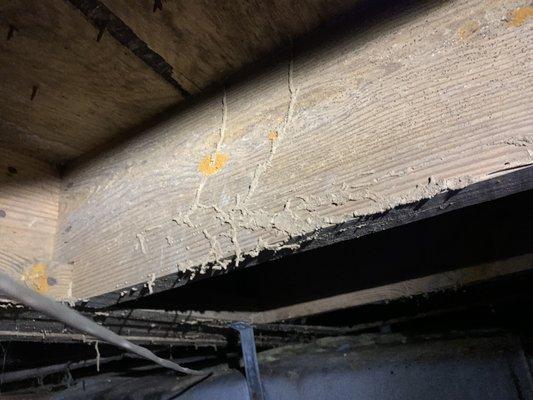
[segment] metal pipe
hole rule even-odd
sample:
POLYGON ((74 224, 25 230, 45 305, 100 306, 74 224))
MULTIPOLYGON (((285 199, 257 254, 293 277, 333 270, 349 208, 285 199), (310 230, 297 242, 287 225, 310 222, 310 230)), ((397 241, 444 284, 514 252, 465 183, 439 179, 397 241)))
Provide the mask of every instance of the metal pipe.
POLYGON ((239 332, 244 364, 245 370, 245 375, 250 397, 251 400, 264 400, 265 397, 261 380, 258 363, 255 343, 254 334, 252 326, 245 322, 235 322, 229 326, 239 332))

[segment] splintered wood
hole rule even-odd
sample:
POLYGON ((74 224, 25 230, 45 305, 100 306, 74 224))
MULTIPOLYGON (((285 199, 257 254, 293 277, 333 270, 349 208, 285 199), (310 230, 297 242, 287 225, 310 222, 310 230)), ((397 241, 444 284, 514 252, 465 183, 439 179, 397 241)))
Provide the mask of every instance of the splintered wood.
POLYGON ((532 108, 533 70, 532 19, 517 17, 516 10, 525 5, 523 1, 439 1, 422 3, 370 23, 365 27, 327 40, 258 75, 190 107, 134 139, 70 170, 66 175, 55 259, 74 265, 74 297, 90 297, 179 272, 203 273, 211 269, 221 269, 266 250, 297 249, 302 240, 320 236, 321 229, 430 197, 450 189, 458 189, 533 162, 532 108))

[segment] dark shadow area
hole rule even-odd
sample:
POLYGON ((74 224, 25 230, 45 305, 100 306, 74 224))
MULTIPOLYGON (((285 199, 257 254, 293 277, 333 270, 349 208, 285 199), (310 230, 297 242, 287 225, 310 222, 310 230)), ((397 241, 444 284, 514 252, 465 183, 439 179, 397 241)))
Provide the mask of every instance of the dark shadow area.
POLYGON ((150 130, 175 118, 183 111, 196 108, 202 103, 220 93, 222 88, 249 82, 263 75, 271 73, 274 68, 280 65, 288 64, 290 59, 311 53, 325 51, 339 45, 347 37, 358 37, 357 46, 363 46, 377 36, 386 34, 394 26, 409 24, 410 19, 429 12, 433 8, 441 6, 445 1, 426 1, 404 0, 392 2, 387 0, 360 0, 355 3, 351 10, 341 15, 330 19, 314 30, 287 41, 283 46, 262 55, 257 61, 246 64, 240 70, 221 80, 210 85, 200 93, 190 97, 178 105, 169 107, 158 115, 138 125, 116 134, 112 139, 75 159, 65 162, 61 169, 63 174, 67 174, 71 169, 83 168, 89 165, 96 159, 104 158, 127 145, 131 141, 144 136, 150 136, 150 130))
POLYGON ((288 256, 253 267, 234 271, 229 274, 190 283, 183 287, 151 296, 126 305, 138 308, 157 308, 187 310, 263 310, 419 277, 441 272, 470 266, 532 252, 531 227, 533 220, 533 190, 472 206, 356 239, 288 256))
MULTIPOLYGON (((290 256, 229 274, 192 283, 188 286, 128 304, 135 308, 240 309, 261 309, 352 290, 370 287, 527 253, 533 251, 530 226, 533 221, 533 190, 472 206, 356 239, 290 256)), ((286 339, 294 335, 294 343, 306 343, 324 335, 316 332, 298 336, 290 327, 332 329, 328 336, 350 336, 367 344, 368 337, 408 337, 414 340, 455 339, 465 335, 477 338, 515 335, 531 353, 533 332, 527 313, 533 305, 533 271, 529 270, 467 287, 403 298, 389 302, 381 302, 294 320, 287 324, 255 326, 256 341, 278 329, 276 334, 286 339)), ((174 385, 176 377, 143 360, 122 356, 123 352, 100 343, 101 371, 96 371, 94 343, 44 343, 47 331, 54 332, 59 324, 51 321, 40 342, 2 341, 0 357, 3 361, 3 372, 19 371, 87 360, 91 362, 90 366, 48 373, 43 379, 34 376, 1 384, 2 391, 53 392, 77 385, 88 392, 93 378, 112 381, 115 388, 132 379, 154 382, 163 377, 174 385)), ((186 364, 197 369, 230 364, 235 366, 238 343, 227 327, 214 327, 198 322, 198 333, 220 333, 228 337, 226 346, 177 346, 147 345, 163 358, 193 359, 186 364)), ((128 317, 131 310, 124 310, 126 319, 121 321, 102 313, 92 317, 107 327, 118 326, 121 334, 155 335, 147 325, 150 321, 132 320, 128 317)), ((24 320, 6 317, 11 312, 24 314, 24 310, 6 310, 1 325, 3 330, 15 330, 12 325, 29 328, 36 322, 35 317, 24 320)), ((172 320, 168 337, 178 335, 191 327, 172 320)))
POLYGON ((387 331, 398 332, 425 333, 475 329, 504 329, 532 333, 533 326, 523 312, 533 307, 533 294, 530 289, 533 284, 533 271, 528 271, 485 282, 465 288, 407 297, 391 302, 381 302, 305 318, 305 324, 324 326, 354 326, 359 333, 387 331))

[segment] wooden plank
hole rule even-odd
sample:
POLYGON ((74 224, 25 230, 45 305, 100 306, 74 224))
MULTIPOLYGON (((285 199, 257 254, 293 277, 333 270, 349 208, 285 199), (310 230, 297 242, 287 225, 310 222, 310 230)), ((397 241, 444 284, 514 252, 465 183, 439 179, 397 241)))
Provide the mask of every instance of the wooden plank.
POLYGON ((69 290, 72 269, 70 265, 53 262, 52 257, 58 218, 58 207, 60 184, 58 173, 55 168, 44 162, 0 148, 0 269, 15 278, 24 280, 27 285, 43 294, 58 298, 65 298, 69 290))
POLYGON ((533 254, 527 254, 500 261, 487 263, 472 267, 464 268, 383 286, 344 294, 270 310, 253 314, 250 319, 255 324, 263 324, 304 317, 378 302, 395 300, 406 297, 450 289, 458 289, 473 284, 503 276, 533 269, 533 254))
POLYGON ((286 45, 293 39, 315 28, 329 19, 346 11, 355 4, 357 0, 306 0, 295 2, 285 0, 213 2, 181 0, 161 3, 161 8, 155 8, 153 0, 144 0, 133 2, 126 0, 103 0, 102 2, 118 17, 131 27, 134 32, 172 66, 172 77, 191 93, 197 93, 202 89, 234 73, 243 67, 260 60, 271 51, 281 46, 286 45))
MULTIPOLYGON (((359 324, 348 327, 333 327, 280 323, 281 321, 305 317, 374 303, 387 302, 428 293, 461 289, 498 278, 533 270, 533 253, 504 259, 400 282, 265 311, 253 312, 206 311, 202 312, 191 311, 187 312, 155 310, 131 309, 116 310, 105 312, 84 312, 84 314, 113 331, 124 336, 137 343, 154 345, 167 344, 182 346, 223 346, 227 344, 228 322, 245 321, 254 325, 257 335, 258 346, 273 346, 291 342, 304 342, 317 337, 344 335, 389 324, 394 324, 466 309, 462 306, 458 308, 435 310, 424 313, 359 324)), ((29 311, 21 307, 6 307, 0 318, 0 341, 68 342, 93 342, 94 338, 86 335, 74 333, 65 328, 63 324, 37 312, 29 311)))
MULTIPOLYGON (((66 175, 56 259, 74 265, 74 297, 85 298, 144 283, 150 290, 157 278, 165 278, 177 285, 181 276, 189 277, 242 264, 245 257, 254 258, 260 253, 296 249, 328 229, 339 232, 352 222, 356 228, 368 225, 366 218, 440 195, 448 199, 476 182, 481 183, 533 162, 533 117, 527 93, 533 89, 531 19, 518 26, 506 22, 521 5, 520 1, 467 1, 420 3, 388 14, 389 18, 330 38, 249 80, 232 87, 185 110, 156 127, 94 159, 74 167, 66 175), (475 26, 470 35, 464 35, 465 28, 475 26)), ((526 188, 532 183, 529 170, 525 183, 515 182, 510 186, 526 188)))
MULTIPOLYGON (((333 225, 313 232, 306 237, 302 235, 287 244, 295 242, 301 246, 295 251, 307 251, 342 241, 358 238, 388 229, 484 202, 492 201, 510 195, 533 190, 533 167, 527 167, 487 180, 470 185, 461 190, 452 190, 441 193, 431 198, 399 206, 383 212, 359 217, 339 225, 333 225)), ((84 306, 92 308, 98 308, 125 302, 149 295, 146 285, 134 285, 116 291, 93 297, 83 302, 84 306)), ((154 279, 152 290, 155 293, 181 286, 188 282, 190 276, 178 276, 172 274, 154 279)), ((264 251, 254 258, 246 258, 239 267, 248 267, 270 259, 276 259, 292 252, 290 248, 279 251, 264 251)), ((439 235, 446 235, 446 230, 433 237, 433 241, 445 246, 446 239, 439 235)), ((197 275, 194 279, 206 278, 220 273, 220 271, 208 271, 202 275, 197 275)), ((358 269, 370 267, 371 263, 362 263, 358 258, 354 266, 358 269)), ((300 266, 293 268, 292 273, 300 277, 304 269, 300 266)), ((522 215, 525 221, 530 221, 531 216, 527 209, 522 215)), ((380 272, 376 270, 372 273, 377 276, 386 273, 386 267, 380 272)), ((276 285, 276 287, 291 287, 284 282, 276 285)), ((526 223, 519 231, 524 235, 526 223)), ((432 270, 432 265, 426 265, 427 271, 432 270)), ((275 284, 271 279, 267 284, 271 286, 275 284)), ((245 315, 238 317, 247 320, 245 315)), ((416 243, 416 238, 412 237, 413 243, 416 243)), ((305 292, 312 293, 308 287, 305 292)), ((449 261, 446 265, 453 266, 449 261)), ((396 245, 388 247, 394 249, 396 245)), ((299 259, 298 263, 305 262, 299 259)), ((528 202, 522 201, 522 205, 528 202)), ((370 253, 375 250, 369 249, 370 253)))
POLYGON ((0 89, 0 145, 13 147, 55 162, 75 157, 105 142, 112 136, 134 127, 182 99, 181 95, 143 62, 108 34, 99 37, 99 30, 80 11, 66 1, 40 0, 3 2, 0 6, 0 25, 4 36, 0 42, 0 75, 2 82, 0 89))
POLYGON ((111 35, 121 44, 127 48, 140 59, 150 68, 177 89, 183 97, 187 97, 190 95, 172 76, 172 67, 158 54, 154 51, 132 31, 130 27, 108 9, 104 4, 97 0, 68 0, 78 9, 100 30, 101 34, 106 31, 111 35))

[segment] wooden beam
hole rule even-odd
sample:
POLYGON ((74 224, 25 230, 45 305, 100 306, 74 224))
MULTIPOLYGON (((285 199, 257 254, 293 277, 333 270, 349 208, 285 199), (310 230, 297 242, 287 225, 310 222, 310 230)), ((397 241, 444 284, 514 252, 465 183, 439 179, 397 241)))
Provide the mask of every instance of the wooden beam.
POLYGON ((533 269, 533 254, 522 255, 505 260, 483 264, 473 267, 464 268, 383 286, 334 296, 330 297, 256 313, 251 316, 251 321, 256 324, 270 323, 324 313, 384 301, 390 301, 412 296, 439 291, 459 288, 511 274, 527 271, 533 269))
POLYGON ((42 294, 61 299, 68 297, 68 291, 71 286, 72 270, 71 265, 55 262, 52 257, 57 226, 60 183, 59 174, 53 166, 28 156, 0 148, 0 270, 19 280, 42 294))
MULTIPOLYGON (((254 325, 257 335, 257 344, 264 347, 275 346, 292 342, 305 342, 317 337, 344 335, 389 324, 450 312, 455 310, 436 310, 423 314, 361 324, 349 327, 330 327, 289 324, 280 322, 359 306, 382 302, 386 302, 433 292, 462 289, 468 286, 511 275, 533 270, 533 254, 527 254, 500 261, 487 263, 382 286, 260 312, 218 312, 212 311, 194 312, 130 309, 91 313, 86 311, 85 315, 130 340, 140 344, 184 346, 224 346, 228 344, 228 323, 236 321, 245 321, 254 325)), ((0 320, 0 341, 68 342, 93 342, 94 338, 65 329, 63 324, 38 313, 26 310, 21 308, 7 308, 2 314, 0 320)))
MULTIPOLYGON (((300 246, 296 251, 307 251, 341 241, 357 238, 405 224, 436 216, 441 214, 487 201, 495 200, 510 195, 533 189, 533 167, 529 167, 471 185, 459 191, 452 190, 444 192, 431 198, 396 207, 385 212, 363 216, 341 224, 321 229, 312 233, 307 237, 297 237, 300 246)), ((83 305, 90 308, 98 308, 133 300, 151 294, 145 285, 134 285, 129 287, 84 300, 83 305)), ((172 274, 154 279, 152 290, 155 293, 184 285, 190 278, 186 276, 178 276, 172 274)), ((247 258, 239 266, 247 267, 269 259, 275 259, 288 254, 293 250, 285 249, 277 252, 266 251, 253 258, 247 258)), ((221 271, 209 271, 205 274, 197 275, 194 279, 199 279, 218 274, 221 271)), ((236 314, 232 313, 228 316, 232 321, 236 314)), ((251 318, 242 315, 238 318, 251 318)), ((217 314, 220 319, 226 317, 217 314)), ((528 218, 527 211, 523 217, 528 218)), ((359 265, 359 269, 366 266, 359 265)))
MULTIPOLYGON (((234 335, 234 331, 228 326, 230 322, 248 320, 241 314, 228 312, 224 313, 210 312, 202 313, 153 310, 135 310, 130 309, 103 313, 83 313, 88 317, 116 333, 136 343, 154 345, 193 346, 226 346, 234 335)), ((93 343, 96 339, 89 335, 81 334, 67 328, 61 323, 39 313, 20 308, 12 309, 7 308, 0 317, 0 341, 27 341, 49 343, 58 343, 81 342, 93 343)), ((269 347, 292 343, 306 342, 318 337, 343 335, 347 329, 332 327, 297 325, 258 325, 256 339, 258 346, 269 347)))
POLYGON ((72 166, 66 173, 55 259, 73 265, 74 297, 90 298, 134 285, 151 293, 159 279, 166 289, 198 276, 244 264, 245 260, 283 250, 296 251, 309 242, 321 245, 352 237, 372 223, 367 217, 380 216, 376 230, 435 214, 459 197, 457 207, 531 188, 531 169, 505 180, 507 172, 533 163, 533 115, 527 93, 533 89, 533 82, 528 61, 532 56, 530 21, 512 22, 522 2, 468 1, 417 3, 360 26, 326 38, 318 45, 300 49, 289 59, 184 110, 141 135, 90 160, 72 166), (407 216, 392 223, 383 215, 404 208, 411 209, 407 216), (467 189, 491 181, 483 194, 467 189))
MULTIPOLYGON (((243 67, 261 60, 265 55, 334 17, 345 12, 359 2, 356 0, 301 0, 297 2, 290 2, 283 0, 272 0, 257 2, 240 1, 205 3, 183 0, 160 3, 162 8, 155 8, 153 0, 142 0, 133 2, 126 0, 101 0, 100 8, 107 6, 114 14, 134 30, 145 43, 170 63, 172 77, 191 93, 196 93, 210 85, 234 73, 243 67)), ((100 3, 100 1, 91 0, 83 3, 100 3)))

